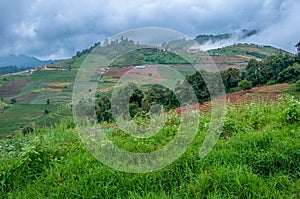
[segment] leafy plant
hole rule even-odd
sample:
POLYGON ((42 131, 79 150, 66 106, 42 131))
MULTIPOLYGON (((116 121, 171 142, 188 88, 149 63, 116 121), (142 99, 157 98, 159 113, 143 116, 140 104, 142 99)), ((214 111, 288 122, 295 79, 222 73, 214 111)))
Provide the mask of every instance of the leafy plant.
POLYGON ((291 123, 295 123, 299 121, 300 121, 300 102, 293 97, 295 96, 291 96, 287 99, 287 106, 284 110, 283 112, 284 120, 287 122, 291 123))
POLYGON ((226 118, 226 120, 225 120, 221 136, 224 137, 230 137, 238 133, 244 133, 246 132, 245 129, 241 123, 235 120, 230 118, 226 118))

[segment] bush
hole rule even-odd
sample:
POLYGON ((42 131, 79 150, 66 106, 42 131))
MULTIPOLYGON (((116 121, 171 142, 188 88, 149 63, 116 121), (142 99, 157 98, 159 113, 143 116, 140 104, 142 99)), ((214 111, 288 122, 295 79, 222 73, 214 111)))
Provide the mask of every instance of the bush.
POLYGON ((287 102, 287 108, 283 111, 284 119, 287 122, 291 123, 295 123, 299 121, 300 121, 300 102, 297 100, 292 96, 287 102))
POLYGON ((238 83, 238 87, 243 90, 247 90, 252 88, 252 82, 245 79, 243 80, 242 80, 238 83))
POLYGON ((300 91, 300 80, 298 80, 295 84, 295 89, 296 91, 300 91))
POLYGON ((14 98, 13 98, 10 100, 10 104, 14 104, 18 101, 14 98))
POLYGON ((242 124, 235 120, 234 119, 226 118, 226 120, 225 120, 221 136, 224 137, 230 137, 238 133, 244 133, 245 131, 245 130, 242 124))
POLYGON ((23 135, 29 134, 27 133, 31 133, 35 130, 31 127, 25 127, 25 129, 24 127, 22 131, 23 135))

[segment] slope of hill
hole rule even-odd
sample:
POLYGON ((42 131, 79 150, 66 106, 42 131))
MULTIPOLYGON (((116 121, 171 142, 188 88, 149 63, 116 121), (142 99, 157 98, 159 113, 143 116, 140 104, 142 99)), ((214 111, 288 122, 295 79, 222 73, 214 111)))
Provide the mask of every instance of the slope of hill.
POLYGON ((60 60, 49 60, 43 61, 38 59, 34 57, 30 57, 25 55, 11 55, 7 56, 1 56, 0 59, 0 67, 13 66, 15 66, 21 68, 32 68, 44 65, 51 63, 57 62, 60 60))
MULTIPOLYGON (((60 62, 48 64, 47 66, 51 68, 78 69, 83 61, 90 52, 95 49, 103 54, 109 52, 114 55, 116 49, 121 48, 125 45, 129 52, 127 53, 123 55, 113 62, 112 66, 124 67, 133 65, 154 64, 187 64, 188 62, 177 54, 172 52, 180 47, 179 51, 183 51, 190 60, 196 60, 195 64, 203 59, 206 60, 208 55, 210 56, 220 69, 225 69, 231 66, 244 67, 247 62, 251 59, 257 59, 259 60, 271 55, 275 55, 281 53, 285 53, 289 54, 291 53, 269 46, 250 44, 236 44, 216 49, 208 50, 207 53, 203 53, 200 49, 196 49, 196 51, 192 52, 188 49, 189 41, 182 40, 178 41, 173 41, 163 44, 161 49, 145 48, 144 46, 127 39, 125 39, 118 41, 113 41, 107 45, 103 45, 99 48, 97 48, 100 44, 99 42, 89 48, 77 53, 72 58, 64 60, 60 62), (144 48, 140 50, 130 51, 131 48, 144 48), (163 49, 170 49, 170 52, 163 49)), ((230 34, 225 34, 221 35, 202 35, 203 42, 207 40, 216 40, 223 39, 233 36, 230 34)), ((247 35, 252 34, 251 32, 247 31, 240 36, 247 35)))
MULTIPOLYGON (((209 50, 207 51, 209 55, 210 55, 212 59, 220 69, 225 69, 229 67, 230 66, 235 66, 241 68, 245 67, 247 63, 250 59, 253 59, 260 60, 268 56, 275 55, 279 54, 280 53, 292 55, 292 54, 286 51, 270 46, 253 44, 239 43, 240 44, 235 44, 230 46, 226 46, 221 48, 209 50)), ((201 57, 204 58, 205 60, 205 57, 201 57)))
MULTIPOLYGON (((55 123, 59 121, 60 117, 71 116, 70 107, 64 105, 71 103, 71 99, 73 85, 78 69, 85 58, 100 43, 97 43, 90 48, 77 53, 75 56, 70 59, 47 65, 47 68, 42 68, 25 74, 4 76, 0 77, 0 98, 6 106, 2 106, 3 113, 0 116, 1 121, 0 130, 0 135, 6 135, 14 133, 17 130, 26 128, 28 126, 32 126, 32 123, 38 123, 42 125, 55 123), (18 111, 18 108, 22 108, 22 112, 18 111), (67 113, 65 116, 64 111, 67 113)), ((130 69, 129 65, 146 63, 154 66, 160 63, 167 64, 175 69, 184 75, 193 73, 196 70, 191 66, 185 63, 187 61, 173 53, 166 53, 163 49, 156 50, 150 48, 142 50, 132 51, 120 57, 114 63, 116 67, 112 67, 107 71, 99 84, 101 84, 97 91, 97 95, 107 94, 113 90, 115 84, 120 76, 130 69)), ((249 59, 254 58, 258 59, 257 54, 267 56, 279 53, 284 51, 268 46, 260 46, 252 44, 238 44, 236 45, 208 51, 220 69, 225 69, 232 66, 244 67, 249 59)), ((102 53, 113 52, 118 46, 127 45, 131 46, 138 45, 132 41, 124 39, 116 43, 106 45, 101 48, 102 53)), ((192 59, 206 59, 202 52, 191 52, 185 51, 187 55, 192 59)), ((149 78, 148 67, 138 70, 137 78, 149 78)), ((152 72, 152 77, 155 78, 157 74, 152 72)))
MULTIPOLYGON (((70 120, 55 127, 38 129, 28 135, 20 135, 8 140, 0 141, 0 198, 7 198, 145 198, 283 198, 299 198, 300 176, 300 122, 291 122, 288 118, 293 112, 293 105, 296 101, 288 97, 277 104, 250 104, 238 109, 229 109, 222 134, 216 145, 206 157, 201 158, 197 156, 206 134, 207 129, 210 124, 210 114, 204 115, 199 118, 199 128, 194 141, 189 148, 180 158, 170 165, 160 170, 145 174, 137 173, 125 173, 111 168, 99 162, 90 152, 79 138, 74 123, 70 120)), ((137 153, 151 152, 166 146, 176 135, 179 119, 174 116, 155 136, 145 139, 137 139, 118 130, 103 124, 102 129, 115 145, 126 151, 137 153)), ((125 165, 130 168, 135 162, 125 165)), ((108 143, 103 143, 100 147, 106 147, 108 143)))

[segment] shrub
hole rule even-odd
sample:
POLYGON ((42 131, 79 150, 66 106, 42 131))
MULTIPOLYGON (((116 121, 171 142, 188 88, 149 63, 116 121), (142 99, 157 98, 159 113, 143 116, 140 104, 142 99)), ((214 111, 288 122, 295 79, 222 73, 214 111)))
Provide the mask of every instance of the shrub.
POLYGON ((13 98, 10 100, 10 104, 14 104, 18 101, 14 98, 13 98))
POLYGON ((296 91, 300 91, 300 80, 298 80, 295 84, 295 89, 296 91))
POLYGON ((224 137, 230 137, 235 134, 240 133, 244 133, 245 131, 244 127, 237 121, 233 119, 227 118, 225 119, 227 120, 225 120, 221 136, 224 137))
POLYGON ((295 123, 299 121, 300 121, 300 102, 297 100, 292 96, 288 99, 287 104, 287 106, 283 112, 284 118, 285 121, 291 123, 295 123))
POLYGON ((28 127, 23 128, 22 132, 24 136, 25 135, 29 133, 31 133, 35 130, 33 128, 28 126, 28 127))
POLYGON ((252 82, 248 80, 244 79, 245 80, 241 80, 238 84, 238 87, 243 90, 247 90, 252 88, 252 82))

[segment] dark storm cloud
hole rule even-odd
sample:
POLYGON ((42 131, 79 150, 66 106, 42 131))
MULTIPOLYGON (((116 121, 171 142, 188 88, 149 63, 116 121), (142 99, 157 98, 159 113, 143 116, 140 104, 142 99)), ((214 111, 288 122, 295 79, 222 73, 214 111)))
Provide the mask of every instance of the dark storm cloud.
POLYGON ((293 45, 298 41, 299 26, 296 21, 300 18, 298 13, 299 1, 289 0, 254 0, 250 1, 232 0, 212 0, 208 1, 190 0, 159 0, 123 1, 113 0, 109 1, 89 0, 85 1, 55 0, 50 1, 40 0, 24 1, 20 0, 0 1, 0 33, 1 37, 0 46, 0 53, 25 54, 48 58, 58 58, 71 56, 76 52, 121 31, 148 26, 156 26, 174 29, 193 37, 201 33, 219 33, 230 32, 243 29, 257 29, 261 30, 258 35, 249 39, 249 41, 270 44, 293 51, 293 45))

